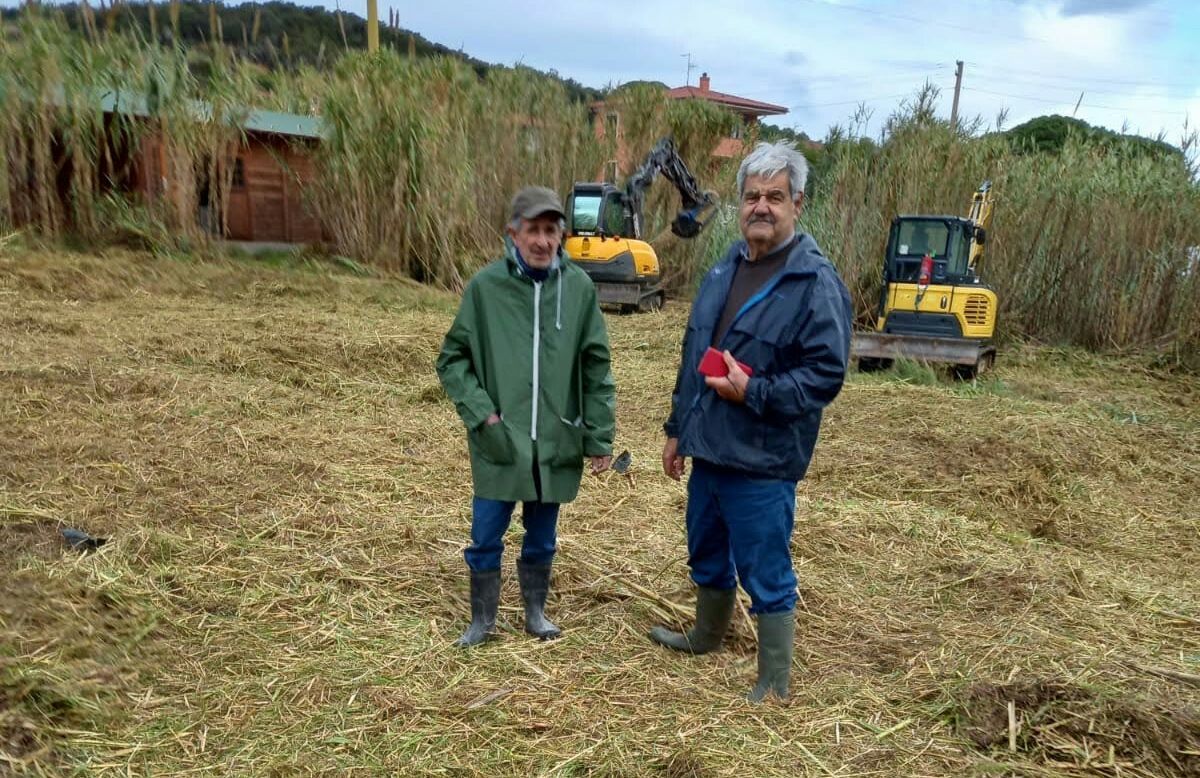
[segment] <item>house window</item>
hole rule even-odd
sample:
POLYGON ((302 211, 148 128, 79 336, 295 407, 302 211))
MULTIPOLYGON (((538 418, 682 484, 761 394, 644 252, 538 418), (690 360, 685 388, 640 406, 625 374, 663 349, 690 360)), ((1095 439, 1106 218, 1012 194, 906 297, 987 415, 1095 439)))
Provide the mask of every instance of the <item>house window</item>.
POLYGON ((243 158, 239 157, 235 159, 232 176, 232 188, 235 190, 240 190, 245 188, 245 179, 243 158))
POLYGON ((618 137, 619 129, 619 114, 615 112, 610 112, 606 114, 605 137, 616 139, 618 137))

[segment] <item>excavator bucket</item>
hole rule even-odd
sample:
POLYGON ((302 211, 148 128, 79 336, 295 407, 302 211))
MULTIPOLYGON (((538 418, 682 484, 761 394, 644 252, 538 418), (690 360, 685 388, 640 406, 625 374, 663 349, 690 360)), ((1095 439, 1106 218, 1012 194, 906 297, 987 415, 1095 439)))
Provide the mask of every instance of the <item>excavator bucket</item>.
POLYGON ((960 338, 947 338, 872 332, 855 332, 852 339, 851 352, 853 359, 907 359, 916 361, 944 363, 967 366, 979 365, 982 359, 994 350, 992 346, 984 341, 960 338))
POLYGON ((703 228, 704 224, 697 219, 695 213, 691 211, 681 211, 671 225, 671 231, 676 235, 682 238, 689 239, 698 235, 703 228))

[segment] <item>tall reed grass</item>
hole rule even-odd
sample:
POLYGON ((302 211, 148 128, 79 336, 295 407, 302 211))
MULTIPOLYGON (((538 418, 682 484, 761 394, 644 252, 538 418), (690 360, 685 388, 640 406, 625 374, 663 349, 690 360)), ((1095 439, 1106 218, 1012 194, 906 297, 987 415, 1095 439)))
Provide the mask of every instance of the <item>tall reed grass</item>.
POLYGON ((525 69, 492 69, 482 82, 471 68, 448 58, 414 59, 386 51, 348 56, 339 65, 321 102, 327 136, 317 155, 318 172, 313 190, 318 211, 338 250, 426 282, 457 288, 488 258, 498 253, 509 199, 518 187, 533 182, 565 192, 574 180, 591 179, 608 152, 592 133, 585 106, 570 102, 562 83, 525 69))
MULTIPOLYGON (((98 25, 85 4, 82 39, 68 29, 60 12, 31 8, 0 44, 0 226, 19 226, 54 239, 68 231, 94 241, 112 232, 112 224, 130 224, 133 204, 185 244, 195 246, 220 233, 232 181, 234 154, 245 139, 242 123, 250 106, 321 115, 326 135, 315 154, 316 174, 303 189, 331 241, 330 250, 427 282, 455 289, 499 249, 507 204, 516 188, 532 182, 567 193, 574 181, 595 180, 617 154, 616 138, 597 138, 589 106, 573 99, 564 83, 526 68, 490 68, 483 79, 468 65, 453 58, 415 58, 387 50, 374 54, 348 52, 329 73, 307 67, 266 69, 248 62, 221 44, 221 26, 213 21, 210 43, 198 51, 145 39, 135 26, 121 24, 120 9, 110 9, 98 25), (149 179, 149 202, 115 203, 117 192, 129 192, 135 170, 149 179), (125 110, 104 114, 100 97, 119 94, 125 110), (205 230, 197 218, 202 194, 213 217, 205 230)), ((634 96, 657 105, 623 144, 634 163, 662 136, 672 134, 691 163, 706 166, 712 149, 734 121, 728 112, 704 103, 673 104, 658 90, 634 96)), ((647 205, 646 222, 655 232, 669 224, 679 199, 665 183, 655 188, 647 205)))

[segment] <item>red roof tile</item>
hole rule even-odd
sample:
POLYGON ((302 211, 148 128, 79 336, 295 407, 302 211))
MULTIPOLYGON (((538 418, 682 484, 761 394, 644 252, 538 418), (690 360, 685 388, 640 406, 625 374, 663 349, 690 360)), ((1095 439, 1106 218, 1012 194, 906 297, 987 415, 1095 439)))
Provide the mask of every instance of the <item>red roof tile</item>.
POLYGON ((674 99, 695 98, 707 100, 733 108, 741 112, 760 116, 785 114, 789 111, 786 107, 741 97, 713 90, 702 90, 698 87, 685 86, 669 89, 667 93, 670 98, 674 99))

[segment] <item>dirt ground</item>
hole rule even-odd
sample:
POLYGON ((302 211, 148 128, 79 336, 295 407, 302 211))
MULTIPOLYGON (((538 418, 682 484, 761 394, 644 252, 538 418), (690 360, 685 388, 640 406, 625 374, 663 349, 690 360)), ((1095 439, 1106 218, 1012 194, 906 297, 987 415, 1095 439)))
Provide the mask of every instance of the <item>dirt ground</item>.
POLYGON ((563 513, 550 612, 566 633, 548 644, 523 636, 511 553, 506 554, 500 637, 470 652, 451 645, 465 625, 470 484, 462 429, 432 369, 456 302, 453 296, 303 260, 183 260, 128 253, 67 254, 10 247, 0 253, 0 677, 0 774, 743 776, 1200 776, 1200 523, 1200 381, 1143 355, 1107 356, 1030 345, 1004 349, 992 377, 959 385, 912 366, 877 375, 853 375, 828 415, 810 475, 800 486, 793 552, 801 585, 792 700, 755 708, 741 700, 754 677, 754 628, 741 607, 724 651, 698 659, 669 654, 644 638, 654 623, 687 621, 693 601, 683 546, 684 487, 662 477, 657 461, 687 306, 675 303, 661 313, 609 318, 618 391, 618 446, 633 453, 634 477, 593 476, 563 513), (65 549, 61 526, 110 538, 95 554, 65 549))

